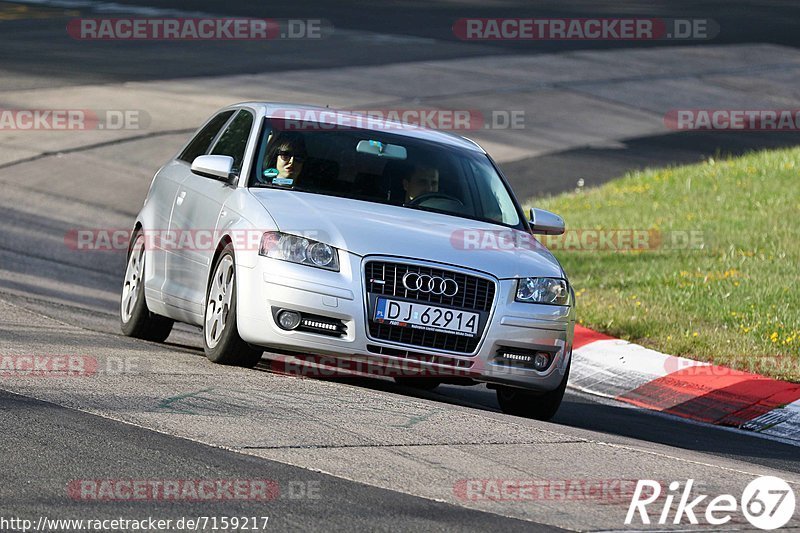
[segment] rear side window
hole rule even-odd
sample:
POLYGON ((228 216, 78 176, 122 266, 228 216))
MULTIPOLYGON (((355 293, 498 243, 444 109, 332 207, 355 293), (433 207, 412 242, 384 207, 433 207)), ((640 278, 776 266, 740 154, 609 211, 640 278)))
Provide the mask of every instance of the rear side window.
POLYGON ((235 111, 231 110, 220 113, 213 118, 192 140, 178 158, 191 164, 196 157, 206 154, 213 140, 219 131, 232 115, 235 111))
POLYGON ((253 115, 245 110, 241 110, 233 120, 219 139, 213 149, 210 155, 226 155, 232 157, 234 160, 233 168, 240 170, 244 157, 246 147, 254 121, 253 115))

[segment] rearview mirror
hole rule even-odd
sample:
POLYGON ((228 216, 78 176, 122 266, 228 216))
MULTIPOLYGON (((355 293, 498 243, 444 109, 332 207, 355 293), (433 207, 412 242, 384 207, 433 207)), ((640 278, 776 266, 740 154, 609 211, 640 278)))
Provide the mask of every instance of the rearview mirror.
POLYGON ((535 208, 531 208, 530 213, 530 223, 531 229, 533 234, 557 235, 562 235, 565 231, 565 223, 562 217, 546 210, 535 208))
POLYGON ((233 170, 234 159, 232 157, 223 155, 203 155, 195 158, 191 166, 191 171, 198 175, 231 183, 237 177, 233 170))
POLYGON ((358 142, 356 149, 358 153, 367 154, 390 159, 403 160, 407 159, 407 151, 405 147, 398 145, 389 144, 374 140, 362 140, 358 142))

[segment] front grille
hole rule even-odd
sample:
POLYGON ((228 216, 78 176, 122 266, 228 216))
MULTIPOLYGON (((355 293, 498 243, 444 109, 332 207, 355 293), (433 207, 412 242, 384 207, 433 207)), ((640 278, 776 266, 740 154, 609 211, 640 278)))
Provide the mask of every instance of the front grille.
POLYGON ((488 321, 495 294, 495 283, 487 279, 458 272, 425 266, 379 261, 368 261, 365 266, 365 279, 368 296, 368 322, 369 334, 373 338, 409 345, 461 353, 471 353, 476 349, 488 321), (442 332, 434 332, 372 321, 374 315, 375 303, 379 296, 390 297, 394 299, 416 301, 444 307, 480 313, 480 321, 477 335, 470 337, 442 332), (452 297, 408 290, 402 285, 402 277, 409 272, 454 279, 459 287, 459 291, 452 297))
POLYGON ((450 366, 459 369, 470 369, 474 364, 474 360, 468 360, 458 359, 451 357, 418 353, 410 351, 369 344, 366 347, 370 352, 405 359, 412 362, 434 363, 435 364, 450 366))

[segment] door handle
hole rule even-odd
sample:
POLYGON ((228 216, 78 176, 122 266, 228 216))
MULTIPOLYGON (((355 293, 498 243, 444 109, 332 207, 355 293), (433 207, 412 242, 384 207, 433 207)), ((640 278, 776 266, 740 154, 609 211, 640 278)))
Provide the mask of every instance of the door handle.
POLYGON ((179 207, 182 204, 186 196, 186 191, 181 191, 178 195, 177 200, 176 198, 176 203, 179 207))

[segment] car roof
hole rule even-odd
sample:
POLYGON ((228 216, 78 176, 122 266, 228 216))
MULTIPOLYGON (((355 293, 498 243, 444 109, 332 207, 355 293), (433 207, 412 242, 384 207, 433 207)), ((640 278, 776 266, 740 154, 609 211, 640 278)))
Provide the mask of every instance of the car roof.
POLYGON ((440 143, 482 153, 486 153, 480 145, 468 138, 437 130, 385 119, 376 119, 360 113, 318 106, 292 103, 268 102, 243 102, 229 107, 230 108, 248 107, 260 110, 267 118, 281 118, 313 122, 330 125, 339 125, 345 127, 359 127, 365 120, 369 119, 362 129, 380 131, 388 131, 393 134, 440 143), (385 125, 384 129, 369 127, 369 122, 377 122, 385 125))

